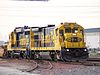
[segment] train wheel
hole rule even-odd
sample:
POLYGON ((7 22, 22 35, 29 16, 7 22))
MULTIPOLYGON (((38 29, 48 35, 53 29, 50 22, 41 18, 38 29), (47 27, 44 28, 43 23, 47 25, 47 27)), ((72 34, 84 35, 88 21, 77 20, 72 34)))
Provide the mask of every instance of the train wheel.
POLYGON ((72 57, 69 55, 67 55, 65 50, 61 50, 61 59, 66 62, 66 61, 71 62, 72 61, 72 57))
POLYGON ((6 57, 9 58, 9 52, 7 50, 6 57))
POLYGON ((35 59, 35 52, 31 51, 30 54, 30 59, 35 59))
POLYGON ((12 50, 10 53, 10 58, 13 58, 14 54, 12 50))
POLYGON ((24 58, 24 51, 20 51, 20 53, 19 58, 22 59, 24 58))
POLYGON ((57 61, 57 56, 55 52, 50 52, 50 54, 49 54, 52 60, 53 61, 57 61))
POLYGON ((35 52, 33 55, 33 59, 37 59, 37 54, 35 52))
POLYGON ((8 51, 7 56, 8 54, 8 58, 11 58, 11 51, 8 51))
POLYGON ((7 58, 7 50, 5 50, 4 49, 3 58, 7 58))
POLYGON ((7 52, 8 58, 10 58, 10 51, 7 52))
POLYGON ((32 56, 34 60, 35 59, 41 59, 40 52, 33 52, 32 56))
POLYGON ((26 55, 25 51, 23 51, 23 57, 25 60, 26 55))
POLYGON ((89 57, 88 53, 82 56, 84 57, 81 58, 85 59, 88 59, 89 57))

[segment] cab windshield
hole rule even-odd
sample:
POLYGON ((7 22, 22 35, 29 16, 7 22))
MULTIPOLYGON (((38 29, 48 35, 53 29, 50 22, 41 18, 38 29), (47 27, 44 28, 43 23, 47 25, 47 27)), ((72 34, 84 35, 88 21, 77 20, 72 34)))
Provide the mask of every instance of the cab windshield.
POLYGON ((65 33, 71 33, 71 28, 69 27, 65 29, 65 33))
POLYGON ((78 32, 78 28, 74 28, 72 29, 69 27, 65 29, 65 33, 77 33, 78 32))
POLYGON ((72 31, 72 33, 77 33, 78 32, 78 28, 73 28, 72 31))

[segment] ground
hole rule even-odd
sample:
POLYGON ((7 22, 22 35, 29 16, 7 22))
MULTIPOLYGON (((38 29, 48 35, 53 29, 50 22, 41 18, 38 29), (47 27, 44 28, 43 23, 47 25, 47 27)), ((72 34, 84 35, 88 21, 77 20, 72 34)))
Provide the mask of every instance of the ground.
POLYGON ((0 75, 40 75, 38 74, 32 74, 24 72, 22 72, 19 70, 7 67, 0 67, 0 75))
POLYGON ((0 75, 100 75, 100 66, 87 66, 76 64, 77 65, 73 64, 66 63, 60 62, 52 62, 51 60, 51 62, 53 66, 53 68, 51 69, 43 69, 45 68, 41 69, 43 68, 36 69, 30 72, 26 72, 26 69, 32 69, 35 65, 34 60, 19 59, 2 59, 1 57, 0 62, 0 75))

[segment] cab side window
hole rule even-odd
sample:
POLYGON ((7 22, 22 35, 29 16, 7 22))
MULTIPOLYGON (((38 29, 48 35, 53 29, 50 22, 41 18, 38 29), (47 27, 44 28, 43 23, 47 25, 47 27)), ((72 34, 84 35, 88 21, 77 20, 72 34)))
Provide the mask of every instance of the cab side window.
POLYGON ((80 33, 82 33, 83 35, 84 32, 81 28, 80 33))
POLYGON ((62 36, 64 35, 63 30, 60 30, 59 32, 61 37, 62 36))

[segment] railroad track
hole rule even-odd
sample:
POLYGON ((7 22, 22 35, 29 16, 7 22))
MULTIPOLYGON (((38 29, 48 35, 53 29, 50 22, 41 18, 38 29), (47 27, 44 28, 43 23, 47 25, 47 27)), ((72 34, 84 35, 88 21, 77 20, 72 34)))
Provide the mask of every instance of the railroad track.
POLYGON ((88 58, 87 61, 93 61, 100 62, 100 58, 88 58))
POLYGON ((33 63, 36 65, 30 69, 26 69, 26 72, 31 72, 37 68, 38 68, 38 66, 37 62, 33 61, 33 63))
POLYGON ((86 60, 77 61, 65 62, 63 61, 59 61, 59 63, 66 64, 78 65, 91 66, 100 66, 100 58, 89 58, 86 60))
POLYGON ((53 67, 50 61, 42 60, 38 60, 37 63, 39 68, 46 69, 48 69, 49 70, 53 68, 53 67))
MULTIPOLYGON (((51 70, 53 68, 52 61, 44 60, 32 60, 34 65, 35 66, 33 66, 30 68, 22 70, 22 71, 26 72, 30 72, 41 69, 42 71, 45 70, 43 71, 47 70, 51 70)), ((66 64, 77 65, 91 66, 100 66, 100 58, 90 58, 84 61, 80 60, 82 61, 75 62, 77 61, 67 62, 61 61, 57 61, 57 63, 65 64, 66 66, 66 64)), ((54 61, 53 60, 53 62, 54 62, 54 61)))
POLYGON ((71 62, 71 64, 79 65, 90 66, 100 66, 100 58, 88 58, 88 59, 83 61, 83 60, 76 62, 71 62))
POLYGON ((35 66, 29 69, 25 69, 21 71, 26 72, 32 72, 32 71, 40 69, 45 70, 51 70, 53 67, 51 62, 50 61, 42 60, 33 60, 33 62, 35 65, 35 66))
POLYGON ((88 66, 100 66, 100 58, 88 58, 86 61, 82 62, 83 65, 88 66))

